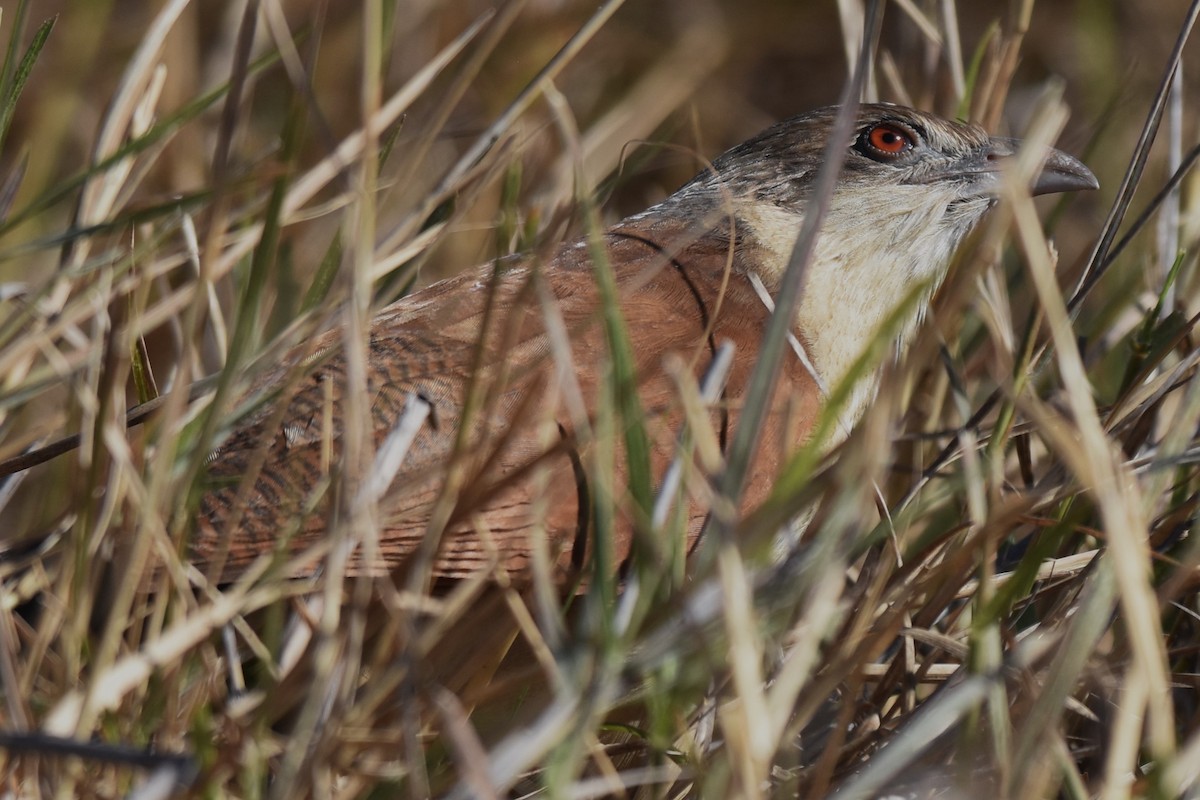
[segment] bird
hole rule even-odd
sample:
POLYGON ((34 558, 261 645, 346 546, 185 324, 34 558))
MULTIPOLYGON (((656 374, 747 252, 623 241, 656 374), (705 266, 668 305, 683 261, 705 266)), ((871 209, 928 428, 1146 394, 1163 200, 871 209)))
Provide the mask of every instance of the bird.
MULTIPOLYGON (((369 435, 376 450, 384 448, 406 417, 419 423, 378 493, 374 547, 359 546, 346 561, 349 575, 400 573, 422 552, 430 579, 454 581, 485 573, 527 580, 540 553, 558 586, 581 586, 596 566, 620 573, 636 557, 664 559, 667 552, 693 553, 714 510, 712 486, 721 459, 683 458, 692 478, 677 499, 676 551, 647 539, 659 534, 624 486, 630 471, 641 468, 657 490, 678 455, 686 427, 704 426, 723 453, 736 432, 775 295, 800 232, 839 107, 828 106, 784 120, 722 154, 674 194, 594 236, 561 245, 551 253, 509 256, 422 288, 384 308, 371 320, 365 352, 369 435), (619 351, 604 310, 618 309, 632 359, 624 386, 634 388, 649 455, 638 463, 624 444, 605 444, 602 394, 610 392, 619 351), (715 401, 688 417, 680 384, 705 378, 722 351, 733 353, 715 401), (604 503, 617 510, 608 524, 596 512, 604 503), (605 303, 605 276, 610 276, 615 303, 605 303)), ((852 367, 906 296, 918 295, 895 329, 897 352, 910 340, 960 243, 996 201, 1004 163, 1018 151, 1020 141, 991 136, 979 126, 894 104, 859 104, 841 168, 816 240, 791 329, 795 350, 785 355, 738 511, 745 514, 763 503, 788 456, 809 441, 832 386, 854 382, 840 420, 851 426, 872 402, 881 369, 852 375, 852 367)), ((307 574, 320 567, 320 547, 346 504, 335 479, 342 454, 348 365, 341 330, 330 330, 268 371, 249 388, 258 407, 230 429, 209 457, 188 557, 218 580, 230 580, 263 556, 288 555, 293 572, 307 574)), ((1050 148, 1029 190, 1036 195, 1098 188, 1096 177, 1077 158, 1050 148)), ((621 418, 616 441, 631 423, 621 418)))

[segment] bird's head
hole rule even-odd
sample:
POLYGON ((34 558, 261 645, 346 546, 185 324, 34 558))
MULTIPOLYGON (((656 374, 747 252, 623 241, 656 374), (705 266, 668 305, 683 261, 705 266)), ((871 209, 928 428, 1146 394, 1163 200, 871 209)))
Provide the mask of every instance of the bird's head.
MULTIPOLYGON (((1000 187, 1003 164, 1021 146, 1017 140, 991 137, 981 127, 890 104, 863 104, 846 146, 844 162, 807 271, 796 327, 825 383, 836 385, 901 300, 924 286, 926 301, 940 283, 957 245, 993 203, 1000 187)), ((721 156, 683 192, 697 193, 732 210, 760 278, 771 291, 777 286, 798 237, 839 108, 830 106, 781 122, 721 156)), ((1096 178, 1079 160, 1050 148, 1030 192, 1038 194, 1097 188, 1096 178)), ((907 336, 928 305, 922 301, 899 336, 907 336)), ((855 400, 859 407, 869 398, 869 391, 855 400)))

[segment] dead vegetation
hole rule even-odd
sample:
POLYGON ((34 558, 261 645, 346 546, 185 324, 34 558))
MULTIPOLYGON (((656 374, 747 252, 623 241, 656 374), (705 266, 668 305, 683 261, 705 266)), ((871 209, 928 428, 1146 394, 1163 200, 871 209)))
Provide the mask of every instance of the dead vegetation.
POLYGON ((1010 193, 966 249, 909 356, 890 370, 880 399, 832 459, 800 452, 767 506, 729 538, 714 537, 683 577, 635 569, 622 589, 601 581, 564 611, 546 582, 514 587, 490 574, 446 588, 384 578, 342 579, 345 547, 366 534, 346 524, 321 549, 325 569, 311 581, 286 581, 270 557, 229 586, 214 586, 182 559, 208 452, 246 408, 244 390, 287 352, 329 327, 361 332, 370 313, 413 287, 508 252, 545 248, 587 230, 592 203, 606 221, 646 206, 683 181, 708 157, 780 115, 833 101, 861 42, 865 16, 855 3, 555 4, 251 2, 221 9, 169 0, 152 16, 135 3, 69 5, 47 22, 41 2, 6 5, 0 27, 9 41, 0 102, 0 459, 78 433, 76 450, 7 479, 0 491, 0 785, 14 796, 161 796, 182 788, 196 796, 703 797, 805 796, 1178 797, 1198 792, 1197 547, 1191 532, 1200 490, 1196 239, 1188 81, 1169 90, 1196 8, 1012 3, 1001 11, 950 2, 888 3, 866 94, 964 116, 1035 141, 1065 141, 1101 176, 1102 193, 1038 210, 1020 190, 1010 193), (779 564, 768 557, 770 535, 788 519, 812 513, 804 544, 779 564), (127 431, 126 410, 150 401, 155 412, 127 431))

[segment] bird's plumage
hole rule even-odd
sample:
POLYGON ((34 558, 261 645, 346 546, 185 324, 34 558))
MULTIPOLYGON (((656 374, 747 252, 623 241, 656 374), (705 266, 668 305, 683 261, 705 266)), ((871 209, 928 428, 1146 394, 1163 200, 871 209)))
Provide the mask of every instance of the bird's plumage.
MULTIPOLYGON (((517 574, 528 565, 528 533, 537 518, 533 504, 540 491, 560 573, 563 578, 581 568, 590 549, 588 507, 595 491, 585 473, 589 457, 564 395, 573 392, 590 406, 601 389, 596 363, 608 351, 588 249, 567 245, 546 264, 515 262, 493 282, 491 266, 443 281, 385 310, 373 323, 369 348, 369 386, 375 445, 380 446, 401 415, 410 393, 430 404, 431 411, 382 505, 381 553, 389 566, 397 566, 426 535, 430 509, 442 484, 459 425, 488 295, 498 312, 483 343, 482 405, 474 419, 468 488, 458 502, 464 512, 450 522, 434 569, 437 576, 460 577, 486 567, 494 554, 505 569, 517 574), (551 297, 570 337, 569 377, 579 384, 564 388, 538 294, 551 297), (528 474, 535 464, 548 467, 549 484, 538 490, 528 474)), ((722 444, 733 431, 760 334, 770 314, 746 279, 743 258, 735 255, 727 277, 720 271, 693 267, 728 262, 728 245, 704 238, 671 255, 669 245, 687 232, 667 229, 624 234, 619 226, 604 237, 621 296, 621 308, 633 340, 640 398, 653 444, 652 471, 660 476, 673 455, 682 415, 677 392, 662 366, 669 354, 677 355, 699 375, 707 369, 719 341, 731 340, 737 353, 722 402, 709 417, 722 444)), ((339 331, 327 333, 316 349, 330 351, 291 397, 281 425, 268 430, 275 408, 268 406, 224 443, 208 468, 215 487, 204 496, 195 554, 202 562, 228 543, 228 567, 236 571, 271 548, 327 477, 320 455, 325 438, 340 438, 337 404, 344 371, 339 331), (243 477, 263 443, 269 448, 240 521, 234 530, 222 529, 243 477), (323 426, 327 390, 334 404, 332 432, 323 426)), ((818 404, 812 377, 793 359, 786 368, 770 430, 779 430, 793 405, 805 436, 818 404)), ((326 529, 327 504, 319 502, 295 535, 296 547, 311 543, 326 529)), ((768 488, 778 449, 765 448, 752 485, 768 488)), ((693 544, 708 509, 698 502, 689 513, 687 546, 693 544)), ((629 539, 617 551, 617 558, 628 556, 629 539)))

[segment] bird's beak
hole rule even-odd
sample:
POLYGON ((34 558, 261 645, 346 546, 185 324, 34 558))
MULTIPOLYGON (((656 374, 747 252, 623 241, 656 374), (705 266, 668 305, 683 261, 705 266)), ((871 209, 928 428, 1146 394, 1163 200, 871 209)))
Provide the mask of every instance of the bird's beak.
MULTIPOLYGON (((973 181, 969 194, 979 196, 994 196, 1000 188, 1002 165, 1016 154, 1021 145, 1020 139, 994 137, 983 147, 966 155, 926 178, 935 179, 969 178, 973 181)), ((1095 176, 1084 164, 1074 157, 1054 148, 1047 148, 1042 168, 1030 186, 1031 195, 1038 195, 1096 189, 1100 186, 1095 176)))
MULTIPOLYGON (((1099 183, 1092 171, 1076 158, 1054 148, 1048 148, 1042 168, 1030 188, 1033 196, 1073 191, 1094 190, 1099 188, 1099 183)), ((993 137, 983 156, 986 162, 994 165, 992 172, 997 171, 1005 160, 1014 156, 1021 145, 1020 140, 1014 139, 993 137)))

